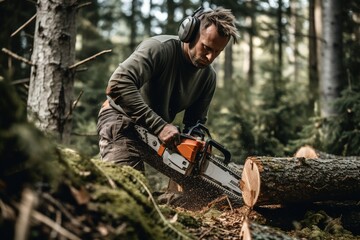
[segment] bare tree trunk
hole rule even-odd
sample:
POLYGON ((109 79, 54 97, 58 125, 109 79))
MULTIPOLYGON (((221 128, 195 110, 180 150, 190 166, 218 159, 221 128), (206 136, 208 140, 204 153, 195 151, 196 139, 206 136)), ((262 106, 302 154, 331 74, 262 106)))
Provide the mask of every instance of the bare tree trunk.
POLYGON ((283 13, 282 12, 283 2, 282 0, 278 0, 277 19, 277 30, 278 38, 277 36, 278 43, 278 53, 277 51, 278 57, 278 72, 279 76, 278 77, 280 80, 281 82, 282 77, 283 59, 283 30, 282 17, 283 13))
POLYGON ((244 61, 244 71, 246 72, 247 76, 247 81, 250 87, 254 86, 255 81, 254 74, 254 36, 256 29, 256 25, 255 14, 256 8, 254 0, 250 0, 252 1, 246 3, 250 12, 248 17, 246 17, 245 22, 246 26, 249 28, 248 32, 244 35, 245 41, 248 42, 247 51, 245 52, 244 61))
POLYGON ((252 1, 247 3, 249 5, 249 9, 251 9, 250 14, 250 15, 247 19, 249 22, 248 27, 249 25, 248 38, 249 46, 247 62, 247 66, 248 66, 246 70, 247 72, 248 83, 250 87, 254 86, 255 82, 254 73, 254 44, 253 44, 255 32, 256 32, 256 25, 255 14, 256 8, 255 4, 256 4, 254 0, 250 0, 252 1))
POLYGON ((322 117, 326 118, 332 116, 337 116, 337 111, 333 105, 334 100, 339 97, 342 86, 343 77, 342 70, 342 10, 341 12, 342 6, 340 0, 323 0, 323 36, 324 42, 322 48, 322 65, 320 83, 320 99, 321 107, 320 112, 322 117))
POLYGON ((308 110, 311 115, 315 113, 315 104, 318 98, 318 87, 319 83, 318 68, 318 59, 317 50, 319 43, 318 45, 318 40, 316 32, 316 27, 315 8, 315 4, 316 0, 310 0, 309 3, 309 71, 308 69, 309 75, 309 89, 308 87, 309 95, 309 106, 308 110))
POLYGON ((28 101, 28 116, 29 120, 34 121, 37 127, 46 132, 52 134, 59 140, 65 143, 69 142, 71 129, 71 111, 73 96, 74 71, 68 68, 75 60, 75 48, 76 30, 75 21, 76 11, 75 0, 62 0, 56 1, 38 0, 37 5, 37 16, 32 59, 33 66, 31 70, 30 83, 28 101))
POLYGON ((130 27, 130 41, 129 46, 132 52, 135 49, 137 45, 137 16, 139 15, 138 12, 138 4, 139 6, 138 0, 134 0, 132 1, 131 10, 132 14, 130 15, 128 23, 129 23, 130 27))
POLYGON ((174 1, 172 0, 168 0, 166 1, 168 17, 167 18, 167 23, 165 26, 165 34, 173 34, 175 31, 177 27, 177 23, 176 25, 174 18, 175 20, 175 13, 176 5, 174 1))
POLYGON ((298 44, 299 44, 298 38, 297 36, 299 32, 299 24, 298 17, 300 10, 300 4, 302 4, 298 1, 290 1, 291 14, 290 19, 290 32, 289 37, 291 42, 290 42, 292 46, 293 59, 293 70, 294 68, 293 78, 295 82, 298 82, 299 76, 299 60, 298 56, 299 50, 298 44))
POLYGON ((233 45, 230 43, 226 46, 225 51, 224 70, 224 85, 225 89, 231 93, 234 85, 232 75, 233 77, 233 62, 232 64, 233 57, 232 59, 233 51, 233 45))

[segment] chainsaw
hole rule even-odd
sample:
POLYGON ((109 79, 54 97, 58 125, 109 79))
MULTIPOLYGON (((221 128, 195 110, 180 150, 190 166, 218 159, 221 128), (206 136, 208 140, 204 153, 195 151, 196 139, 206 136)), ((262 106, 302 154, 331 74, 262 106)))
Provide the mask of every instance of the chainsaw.
POLYGON ((164 164, 176 171, 185 176, 198 176, 230 197, 242 201, 242 195, 239 183, 241 178, 239 173, 236 169, 229 166, 231 158, 230 152, 212 138, 207 128, 202 124, 198 123, 185 134, 180 134, 180 144, 176 146, 176 149, 170 149, 160 142, 157 136, 153 135, 146 129, 138 125, 134 126, 141 139, 154 150, 161 157, 164 164))

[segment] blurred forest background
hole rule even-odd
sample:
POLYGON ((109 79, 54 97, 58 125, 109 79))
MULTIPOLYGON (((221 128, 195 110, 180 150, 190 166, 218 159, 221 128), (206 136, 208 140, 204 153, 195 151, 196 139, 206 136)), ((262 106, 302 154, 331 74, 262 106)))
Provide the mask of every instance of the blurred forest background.
MULTIPOLYGON (((105 98, 105 88, 110 76, 119 63, 125 59, 144 38, 159 34, 176 34, 180 21, 201 5, 213 8, 220 6, 231 9, 236 17, 241 42, 236 45, 229 45, 216 61, 214 65, 218 72, 218 87, 209 114, 208 126, 213 138, 229 149, 235 163, 242 163, 248 155, 289 156, 301 145, 308 144, 320 150, 339 155, 360 155, 360 1, 321 0, 218 0, 208 1, 186 0, 90 0, 78 2, 76 17, 76 61, 80 61, 104 50, 113 50, 109 53, 103 54, 79 67, 75 73, 73 99, 78 101, 71 116, 72 124, 70 146, 92 157, 98 153, 98 139, 96 131, 97 114, 105 98)), ((36 14, 36 0, 0 0, 0 45, 2 49, 0 56, 0 78, 12 84, 26 107, 28 97, 31 66, 23 61, 10 56, 9 51, 26 59, 31 59, 34 41, 35 20, 30 22, 18 32, 14 32, 36 14)), ((176 124, 181 125, 181 114, 176 120, 176 124)))

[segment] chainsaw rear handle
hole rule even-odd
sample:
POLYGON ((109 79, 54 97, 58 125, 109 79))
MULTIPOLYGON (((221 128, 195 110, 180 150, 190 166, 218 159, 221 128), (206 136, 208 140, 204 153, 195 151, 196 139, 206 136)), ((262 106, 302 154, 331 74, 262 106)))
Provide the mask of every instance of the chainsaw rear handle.
POLYGON ((224 157, 224 161, 223 161, 226 165, 230 162, 231 158, 231 153, 223 146, 219 143, 212 139, 208 139, 210 140, 207 140, 205 146, 205 150, 206 152, 204 153, 205 155, 208 154, 207 149, 213 147, 217 149, 222 153, 224 157))

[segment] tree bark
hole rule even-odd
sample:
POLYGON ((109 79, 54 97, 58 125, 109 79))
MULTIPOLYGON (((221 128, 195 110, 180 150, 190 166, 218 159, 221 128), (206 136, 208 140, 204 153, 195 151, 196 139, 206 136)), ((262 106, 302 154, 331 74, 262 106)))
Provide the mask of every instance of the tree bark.
POLYGON ((332 200, 359 200, 360 192, 360 161, 357 161, 352 158, 348 159, 345 157, 341 158, 323 159, 289 158, 257 157, 248 157, 245 163, 241 183, 243 194, 245 204, 251 207, 255 205, 259 206, 263 205, 299 203, 332 200), (247 179, 260 179, 258 186, 249 188, 245 187, 247 179))
POLYGON ((340 92, 342 89, 343 82, 342 63, 342 24, 342 4, 340 0, 322 0, 323 8, 323 37, 324 41, 322 45, 322 64, 320 83, 320 109, 321 117, 326 118, 338 115, 337 110, 332 103, 340 96, 340 92))
POLYGON ((34 121, 36 126, 45 132, 52 134, 59 140, 65 143, 69 143, 71 128, 71 117, 73 94, 74 70, 67 68, 75 62, 75 48, 76 30, 75 21, 76 11, 75 0, 67 0, 55 1, 39 0, 37 3, 37 16, 32 59, 33 66, 31 71, 29 91, 27 107, 29 120, 34 121))
POLYGON ((341 225, 345 229, 350 231, 354 234, 360 234, 360 206, 357 201, 326 201, 324 202, 318 202, 307 204, 298 204, 300 203, 285 206, 281 205, 269 205, 265 206, 255 207, 255 211, 261 215, 267 221, 263 224, 276 228, 280 228, 285 231, 290 231, 294 229, 294 222, 299 222, 304 221, 304 217, 310 212, 316 213, 319 212, 325 212, 329 219, 324 222, 330 222, 335 219, 341 219, 341 225))
POLYGON ((309 93, 309 106, 308 110, 309 112, 309 116, 315 115, 315 109, 318 109, 315 107, 318 97, 319 75, 318 61, 318 57, 317 50, 319 46, 316 31, 317 31, 316 26, 316 19, 315 14, 316 10, 315 5, 316 0, 310 0, 309 3, 309 70, 308 68, 309 76, 309 88, 308 86, 309 93))
POLYGON ((292 240, 297 239, 292 237, 291 237, 280 231, 275 229, 268 226, 264 226, 253 222, 251 222, 247 219, 245 219, 242 225, 241 231, 240 234, 240 239, 243 240, 292 240))
POLYGON ((331 159, 337 159, 346 158, 347 160, 356 161, 360 161, 360 156, 347 156, 345 157, 337 155, 326 153, 318 150, 308 145, 306 145, 298 149, 294 156, 294 157, 301 158, 299 157, 308 158, 312 158, 331 159))

